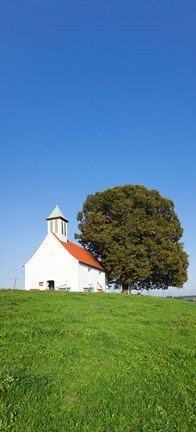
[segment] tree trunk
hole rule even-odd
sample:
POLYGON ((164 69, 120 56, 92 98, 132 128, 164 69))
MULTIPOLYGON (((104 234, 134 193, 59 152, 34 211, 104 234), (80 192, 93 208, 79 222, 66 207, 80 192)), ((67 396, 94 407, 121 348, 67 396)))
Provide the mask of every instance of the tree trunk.
POLYGON ((129 292, 129 288, 128 284, 124 283, 122 283, 122 289, 121 293, 124 294, 128 294, 129 292))

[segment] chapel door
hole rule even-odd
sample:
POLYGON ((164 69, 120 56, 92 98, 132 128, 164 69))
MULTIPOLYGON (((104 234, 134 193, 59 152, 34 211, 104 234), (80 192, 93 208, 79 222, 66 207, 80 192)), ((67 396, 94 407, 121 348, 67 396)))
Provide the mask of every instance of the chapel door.
POLYGON ((54 280, 49 280, 47 281, 48 285, 48 289, 50 290, 54 290, 55 286, 55 284, 54 280))

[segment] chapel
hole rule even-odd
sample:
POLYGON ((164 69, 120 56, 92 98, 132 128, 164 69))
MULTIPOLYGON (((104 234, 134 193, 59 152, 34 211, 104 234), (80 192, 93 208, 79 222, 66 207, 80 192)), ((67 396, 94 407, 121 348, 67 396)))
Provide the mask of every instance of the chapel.
POLYGON ((68 221, 64 216, 57 201, 54 211, 47 217, 47 234, 39 247, 25 265, 25 290, 57 290, 61 291, 92 292, 96 292, 105 291, 106 285, 105 269, 99 261, 88 251, 79 245, 68 240, 68 221))

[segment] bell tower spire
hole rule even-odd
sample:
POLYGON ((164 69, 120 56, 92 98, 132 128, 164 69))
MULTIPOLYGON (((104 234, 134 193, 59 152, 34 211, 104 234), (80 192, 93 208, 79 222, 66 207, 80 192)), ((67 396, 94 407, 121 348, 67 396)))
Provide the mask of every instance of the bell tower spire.
POLYGON ((51 233, 55 233, 60 240, 66 243, 67 243, 67 225, 68 221, 64 216, 59 207, 59 204, 57 200, 55 209, 53 211, 47 219, 48 223, 48 233, 53 232, 51 233))

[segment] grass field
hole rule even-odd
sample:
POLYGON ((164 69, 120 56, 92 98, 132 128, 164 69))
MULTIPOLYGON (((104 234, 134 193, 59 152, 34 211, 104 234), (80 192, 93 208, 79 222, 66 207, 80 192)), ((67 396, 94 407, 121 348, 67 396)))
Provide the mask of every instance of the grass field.
POLYGON ((31 432, 78 432, 132 432, 136 431, 195 432, 194 411, 194 342, 195 304, 177 300, 142 296, 109 294, 85 294, 49 292, 30 292, 1 290, 0 298, 0 431, 31 432))

